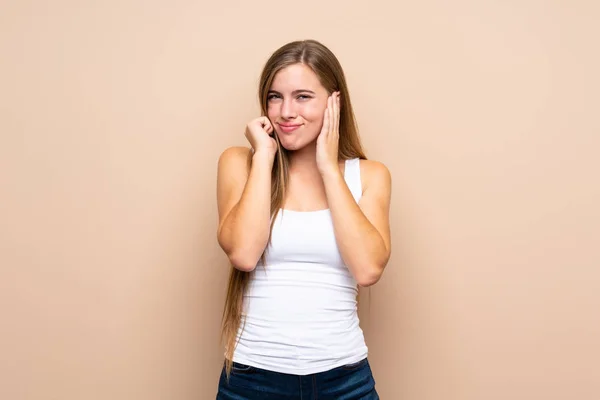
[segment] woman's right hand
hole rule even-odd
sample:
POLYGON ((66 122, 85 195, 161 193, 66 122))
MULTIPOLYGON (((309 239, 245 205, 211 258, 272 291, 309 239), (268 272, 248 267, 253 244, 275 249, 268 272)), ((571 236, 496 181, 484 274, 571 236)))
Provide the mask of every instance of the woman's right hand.
POLYGON ((277 151, 277 144, 275 140, 271 135, 275 133, 272 124, 266 116, 262 116, 251 121, 246 125, 245 135, 254 150, 255 154, 260 152, 274 156, 277 151))

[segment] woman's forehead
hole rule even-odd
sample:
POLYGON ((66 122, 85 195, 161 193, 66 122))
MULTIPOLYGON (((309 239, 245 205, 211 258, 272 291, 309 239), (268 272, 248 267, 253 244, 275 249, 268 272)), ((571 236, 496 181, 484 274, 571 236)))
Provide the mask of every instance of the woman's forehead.
POLYGON ((311 68, 303 64, 295 64, 284 68, 277 73, 274 78, 271 86, 271 90, 282 92, 290 92, 300 90, 310 90, 315 92, 319 90, 319 89, 324 90, 317 76, 311 68))

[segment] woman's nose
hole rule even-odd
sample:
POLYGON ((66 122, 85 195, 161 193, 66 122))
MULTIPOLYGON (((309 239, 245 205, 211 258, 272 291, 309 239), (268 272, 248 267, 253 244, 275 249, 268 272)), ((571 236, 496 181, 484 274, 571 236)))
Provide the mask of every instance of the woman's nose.
POLYGON ((284 100, 282 103, 281 112, 281 116, 284 118, 289 119, 294 118, 296 117, 296 113, 294 104, 292 99, 284 100))

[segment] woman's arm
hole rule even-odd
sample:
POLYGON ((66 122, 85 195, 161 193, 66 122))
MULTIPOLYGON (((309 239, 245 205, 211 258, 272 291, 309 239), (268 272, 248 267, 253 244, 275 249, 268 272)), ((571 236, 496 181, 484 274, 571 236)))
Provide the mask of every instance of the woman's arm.
POLYGON ((357 204, 350 191, 339 168, 331 169, 322 175, 331 212, 337 243, 343 260, 360 286, 369 286, 375 284, 380 278, 389 259, 391 252, 391 243, 389 221, 389 213, 391 193, 391 177, 388 169, 381 163, 373 161, 361 160, 361 173, 364 189, 360 202, 357 204))
POLYGON ((219 244, 227 255, 234 267, 243 271, 253 271, 268 242, 270 226, 271 174, 274 159, 274 155, 266 151, 257 151, 252 156, 252 163, 248 172, 248 160, 250 149, 241 147, 232 147, 223 152, 218 162, 217 193, 219 220, 217 236, 219 244))

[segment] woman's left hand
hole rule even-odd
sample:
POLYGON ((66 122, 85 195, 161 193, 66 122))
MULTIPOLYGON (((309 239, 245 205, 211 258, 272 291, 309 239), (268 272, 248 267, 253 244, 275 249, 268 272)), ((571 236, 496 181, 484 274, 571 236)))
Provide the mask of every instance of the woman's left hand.
POLYGON ((317 165, 321 175, 332 172, 339 171, 338 160, 339 134, 340 106, 340 96, 339 92, 334 92, 328 98, 327 107, 325 111, 323 125, 320 133, 317 139, 317 165))

